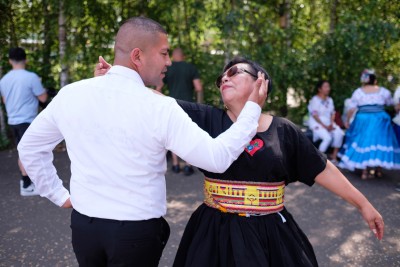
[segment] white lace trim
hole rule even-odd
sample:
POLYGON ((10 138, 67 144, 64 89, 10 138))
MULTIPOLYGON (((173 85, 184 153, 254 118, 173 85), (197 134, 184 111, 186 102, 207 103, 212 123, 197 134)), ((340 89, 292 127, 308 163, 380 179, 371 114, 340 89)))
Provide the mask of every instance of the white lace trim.
POLYGON ((368 167, 381 167, 387 169, 400 169, 400 164, 398 163, 389 162, 385 161, 382 161, 378 159, 371 159, 360 162, 358 162, 350 161, 348 157, 344 155, 341 159, 341 161, 338 166, 342 168, 348 169, 353 171, 355 169, 364 169, 368 167))
POLYGON ((372 151, 378 151, 390 152, 394 151, 394 153, 400 153, 400 148, 393 149, 395 148, 392 146, 373 145, 363 148, 358 146, 357 143, 354 142, 350 145, 359 153, 368 153, 372 151))

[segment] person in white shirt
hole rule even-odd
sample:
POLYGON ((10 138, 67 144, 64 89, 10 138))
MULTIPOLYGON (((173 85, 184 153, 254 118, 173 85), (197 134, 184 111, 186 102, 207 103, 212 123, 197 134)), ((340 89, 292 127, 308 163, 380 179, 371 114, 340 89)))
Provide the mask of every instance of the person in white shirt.
POLYGON ((169 65, 171 65, 167 33, 161 25, 149 18, 137 17, 128 20, 121 26, 116 37, 114 66, 103 76, 77 82, 64 87, 47 107, 34 121, 23 137, 18 147, 21 160, 41 196, 46 197, 57 205, 66 208, 73 207, 71 222, 73 248, 80 266, 157 266, 163 249, 169 237, 169 226, 163 218, 166 212, 166 189, 165 185, 166 153, 169 149, 191 164, 211 172, 224 172, 243 151, 256 133, 262 106, 267 96, 267 82, 260 73, 253 90, 237 120, 227 131, 214 139, 198 127, 178 105, 175 99, 158 94, 144 85, 159 85, 169 65), (68 154, 71 160, 71 174, 70 193, 62 184, 52 163, 53 158, 52 149, 65 138, 68 154))
MULTIPOLYGON (((400 145, 400 84, 396 89, 393 98, 393 100, 396 113, 395 117, 391 120, 393 121, 393 126, 397 141, 400 145)), ((395 190, 400 192, 400 184, 399 182, 395 188, 395 190)))
POLYGON ((320 80, 316 86, 317 94, 313 96, 309 103, 308 108, 309 114, 310 112, 309 126, 313 133, 313 140, 314 142, 320 139, 323 139, 319 146, 319 150, 324 153, 326 152, 330 145, 333 147, 333 151, 330 157, 332 163, 337 164, 338 160, 337 155, 343 141, 344 133, 339 126, 335 124, 334 120, 335 114, 335 110, 333 101, 331 97, 329 97, 330 91, 330 86, 329 82, 325 80, 320 80))
POLYGON ((400 87, 399 85, 396 89, 394 94, 393 97, 394 108, 396 112, 396 114, 393 118, 392 120, 394 129, 398 143, 400 143, 400 87))

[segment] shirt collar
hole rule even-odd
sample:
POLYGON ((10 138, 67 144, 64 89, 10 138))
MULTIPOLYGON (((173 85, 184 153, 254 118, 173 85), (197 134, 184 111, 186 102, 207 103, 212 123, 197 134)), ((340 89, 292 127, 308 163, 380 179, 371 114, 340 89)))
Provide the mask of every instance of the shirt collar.
POLYGON ((132 80, 144 86, 146 86, 145 85, 142 79, 138 73, 134 70, 123 66, 117 65, 113 65, 107 73, 107 75, 112 74, 120 75, 132 80))

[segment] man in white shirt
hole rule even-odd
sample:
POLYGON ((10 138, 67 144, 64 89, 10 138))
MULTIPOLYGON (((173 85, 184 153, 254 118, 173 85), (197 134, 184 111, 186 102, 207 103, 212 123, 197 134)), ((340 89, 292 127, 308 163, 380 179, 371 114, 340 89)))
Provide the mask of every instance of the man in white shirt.
POLYGON ((163 249, 169 237, 169 226, 163 218, 166 212, 166 189, 165 185, 166 151, 170 150, 191 164, 213 172, 224 172, 240 154, 256 132, 262 105, 265 101, 267 92, 265 81, 258 83, 235 124, 227 131, 214 139, 198 127, 178 105, 174 99, 157 94, 144 85, 159 85, 169 65, 171 65, 167 33, 161 25, 149 18, 137 17, 128 20, 121 26, 116 37, 114 66, 103 76, 77 82, 64 87, 47 107, 34 121, 23 137, 18 147, 21 160, 41 196, 48 198, 57 205, 65 208, 74 207, 71 217, 72 245, 80 266, 157 266, 163 249), (53 164, 52 150, 64 138, 71 161, 71 174, 70 193, 64 188, 53 164))

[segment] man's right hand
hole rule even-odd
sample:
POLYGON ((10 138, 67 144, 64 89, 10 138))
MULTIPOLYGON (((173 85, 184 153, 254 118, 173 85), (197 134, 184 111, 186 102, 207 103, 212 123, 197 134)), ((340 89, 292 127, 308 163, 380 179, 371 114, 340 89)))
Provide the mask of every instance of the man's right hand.
POLYGON ((102 56, 99 56, 99 63, 95 65, 94 75, 95 77, 100 76, 101 76, 105 75, 112 66, 112 65, 107 62, 102 56))
POLYGON ((268 88, 269 80, 265 80, 265 76, 264 73, 258 72, 258 79, 257 79, 254 87, 253 90, 248 99, 248 101, 252 101, 260 105, 261 109, 264 106, 266 99, 268 95, 268 88))
POLYGON ((72 208, 72 204, 70 200, 70 199, 69 197, 61 207, 64 208, 72 208))

